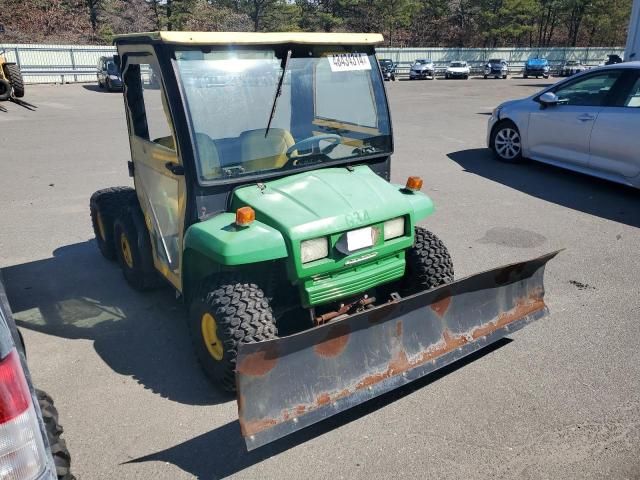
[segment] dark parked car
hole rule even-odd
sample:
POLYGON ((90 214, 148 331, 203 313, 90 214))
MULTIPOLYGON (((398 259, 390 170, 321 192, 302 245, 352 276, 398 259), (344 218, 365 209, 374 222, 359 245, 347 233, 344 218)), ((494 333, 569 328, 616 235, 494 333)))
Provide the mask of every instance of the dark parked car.
POLYGON ((419 79, 424 79, 428 78, 435 79, 435 68, 434 64, 431 60, 425 59, 417 59, 411 67, 409 74, 410 80, 419 79))
POLYGON ((547 59, 534 57, 535 58, 531 58, 526 62, 523 74, 524 79, 530 76, 538 78, 541 76, 546 79, 550 77, 550 68, 549 63, 547 59))
POLYGON ((564 77, 569 77, 578 73, 585 71, 587 69, 580 61, 576 60, 567 60, 560 69, 560 74, 564 77))
POLYGON ((508 75, 509 71, 509 66, 508 62, 504 59, 490 59, 487 63, 484 68, 484 77, 486 80, 489 76, 493 76, 495 78, 499 78, 506 79, 508 75))
POLYGON ((63 430, 58 423, 58 414, 50 397, 42 391, 34 389, 26 362, 25 346, 11 313, 0 274, 0 478, 15 480, 74 480, 69 470, 70 458, 64 439, 60 438, 63 430))
POLYGON ((396 66, 394 62, 390 59, 380 59, 379 62, 383 76, 384 80, 386 81, 390 80, 395 81, 396 77, 395 78, 396 72, 396 66))
POLYGON ((609 65, 621 63, 623 62, 622 58, 619 55, 615 54, 612 54, 608 55, 608 58, 604 65, 609 65))
POLYGON ((105 88, 110 91, 115 90, 122 90, 122 80, 119 69, 114 60, 113 56, 104 56, 99 59, 97 67, 97 80, 100 88, 105 88))

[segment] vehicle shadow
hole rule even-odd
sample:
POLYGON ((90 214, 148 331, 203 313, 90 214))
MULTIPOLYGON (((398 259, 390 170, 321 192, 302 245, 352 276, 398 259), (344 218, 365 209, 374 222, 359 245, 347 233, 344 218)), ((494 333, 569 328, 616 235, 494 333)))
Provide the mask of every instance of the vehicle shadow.
POLYGON ((488 148, 455 151, 446 155, 452 160, 460 165, 465 171, 488 179, 510 187, 532 196, 569 208, 634 227, 640 227, 640 192, 629 187, 533 161, 520 164, 508 164, 497 161, 488 148))
POLYGON ((105 93, 122 93, 122 91, 117 89, 113 90, 109 90, 105 88, 101 88, 96 84, 83 84, 82 87, 86 90, 94 92, 105 93))
POLYGON ((538 89, 546 88, 555 84, 552 82, 548 83, 526 83, 515 85, 519 87, 523 87, 540 88, 538 89))
POLYGON ((71 339, 87 339, 93 341, 96 352, 107 365, 119 374, 131 376, 143 386, 164 397, 177 402, 194 405, 209 405, 228 401, 234 398, 216 390, 202 373, 195 357, 186 325, 186 312, 183 306, 175 300, 172 290, 168 287, 154 292, 142 293, 133 290, 126 284, 117 264, 107 261, 99 254, 95 244, 92 240, 62 247, 54 251, 52 258, 7 267, 3 269, 6 290, 18 325, 23 328, 71 339))
POLYGON ((504 338, 456 362, 411 383, 328 418, 318 423, 252 451, 247 452, 238 421, 230 422, 211 431, 164 450, 128 461, 123 464, 154 461, 169 462, 198 479, 225 478, 290 449, 372 413, 412 393, 429 385, 472 362, 477 360, 510 343, 512 339, 504 338))

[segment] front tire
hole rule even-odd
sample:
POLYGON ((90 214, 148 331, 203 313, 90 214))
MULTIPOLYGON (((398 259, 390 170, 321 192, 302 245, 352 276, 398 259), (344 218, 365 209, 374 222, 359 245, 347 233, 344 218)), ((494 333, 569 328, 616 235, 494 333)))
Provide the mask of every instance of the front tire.
POLYGON ((243 275, 227 273, 211 277, 203 282, 199 293, 191 303, 189 315, 189 328, 197 357, 203 369, 209 378, 222 389, 231 392, 236 390, 235 375, 238 348, 241 343, 252 343, 277 338, 277 329, 275 319, 267 297, 261 288, 243 275))
POLYGON ((519 130, 515 124, 509 120, 503 120, 494 127, 491 138, 491 146, 497 158, 501 161, 509 163, 519 163, 523 161, 522 152, 522 144, 519 130))
POLYGON ((445 284, 451 283, 454 279, 454 271, 452 259, 444 243, 433 233, 422 227, 415 227, 415 234, 414 245, 406 253, 406 271, 402 283, 402 292, 406 295, 432 289, 445 284))

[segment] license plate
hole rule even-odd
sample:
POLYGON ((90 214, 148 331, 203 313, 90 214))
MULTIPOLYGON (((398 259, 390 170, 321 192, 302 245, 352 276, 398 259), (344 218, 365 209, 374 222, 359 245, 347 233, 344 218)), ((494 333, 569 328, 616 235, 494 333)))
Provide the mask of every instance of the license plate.
POLYGON ((347 232, 347 247, 350 252, 358 250, 365 248, 370 247, 374 244, 374 234, 372 226, 364 228, 347 232))

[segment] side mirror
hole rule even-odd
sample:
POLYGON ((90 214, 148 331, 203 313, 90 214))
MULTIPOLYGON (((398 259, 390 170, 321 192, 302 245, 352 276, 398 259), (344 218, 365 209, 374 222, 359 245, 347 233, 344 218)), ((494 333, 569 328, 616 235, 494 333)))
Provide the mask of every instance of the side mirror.
POLYGON ((559 103, 559 99, 555 93, 551 92, 546 92, 539 97, 539 101, 542 105, 547 106, 551 106, 556 105, 559 103))

